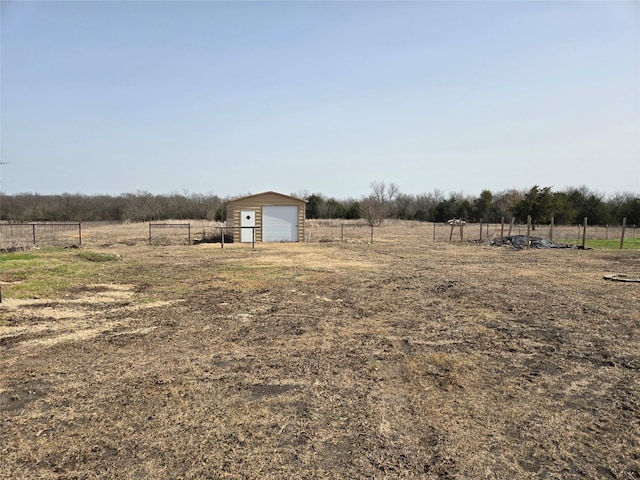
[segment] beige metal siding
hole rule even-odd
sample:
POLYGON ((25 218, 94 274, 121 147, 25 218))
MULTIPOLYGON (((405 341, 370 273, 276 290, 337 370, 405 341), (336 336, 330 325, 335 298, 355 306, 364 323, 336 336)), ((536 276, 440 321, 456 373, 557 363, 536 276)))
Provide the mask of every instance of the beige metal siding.
POLYGON ((304 230, 306 214, 306 202, 303 202, 298 210, 298 242, 305 242, 305 235, 304 230))

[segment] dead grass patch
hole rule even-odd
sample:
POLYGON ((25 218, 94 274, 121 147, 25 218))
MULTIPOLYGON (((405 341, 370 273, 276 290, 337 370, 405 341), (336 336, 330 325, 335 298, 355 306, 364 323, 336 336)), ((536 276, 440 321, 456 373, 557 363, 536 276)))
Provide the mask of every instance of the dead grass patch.
POLYGON ((107 249, 120 260, 102 263, 86 282, 61 288, 57 297, 17 300, 9 295, 0 307, 0 368, 1 476, 9 478, 462 478, 640 478, 640 398, 638 334, 640 295, 637 284, 606 282, 601 275, 624 265, 631 274, 639 274, 638 252, 553 251, 517 252, 496 248, 423 243, 417 235, 415 241, 337 244, 241 246, 112 246, 107 249))

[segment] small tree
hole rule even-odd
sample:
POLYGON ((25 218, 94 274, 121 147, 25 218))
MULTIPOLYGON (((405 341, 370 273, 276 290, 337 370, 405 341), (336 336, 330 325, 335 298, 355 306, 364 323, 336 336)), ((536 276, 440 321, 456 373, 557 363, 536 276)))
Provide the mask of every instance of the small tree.
POLYGON ((363 200, 361 204, 362 211, 370 226, 380 226, 389 215, 392 203, 399 195, 399 190, 397 185, 393 183, 386 184, 383 180, 379 182, 375 181, 370 184, 372 192, 368 197, 363 200))
POLYGON ((333 218, 331 219, 340 218, 344 218, 346 213, 346 209, 342 203, 334 198, 331 198, 326 201, 325 206, 325 212, 323 216, 326 218, 333 218))
POLYGON ((626 202, 621 209, 621 215, 627 217, 628 224, 632 225, 636 225, 640 224, 640 197, 636 197, 626 202))
POLYGON ((493 207, 495 210, 495 214, 498 219, 503 218, 510 222, 513 215, 515 207, 522 199, 524 195, 522 192, 514 189, 503 191, 494 195, 493 203, 493 207))
POLYGON ((472 219, 477 222, 482 218, 486 223, 492 220, 493 195, 491 191, 484 189, 478 198, 474 199, 472 206, 472 219))
POLYGON ((555 199, 550 187, 541 188, 536 185, 529 190, 524 196, 522 200, 515 205, 514 210, 515 216, 523 222, 530 214, 533 227, 534 230, 537 223, 544 222, 548 222, 555 212, 556 208, 556 204, 555 199))
POLYGON ((360 203, 356 201, 353 201, 349 206, 345 213, 345 219, 360 219, 362 216, 360 203))
POLYGON ((316 219, 320 218, 322 213, 325 201, 321 194, 316 193, 308 196, 306 198, 307 203, 306 208, 306 219, 316 219))
POLYGON ((617 212, 617 218, 627 217, 627 225, 640 225, 640 196, 635 196, 635 197, 630 194, 621 204, 617 212))

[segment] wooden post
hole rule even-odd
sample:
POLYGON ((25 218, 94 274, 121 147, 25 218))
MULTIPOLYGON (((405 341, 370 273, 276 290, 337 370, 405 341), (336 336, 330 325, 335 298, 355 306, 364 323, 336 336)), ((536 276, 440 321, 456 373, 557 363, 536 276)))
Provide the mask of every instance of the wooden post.
POLYGON ((582 249, 584 249, 586 244, 586 235, 587 219, 588 221, 587 217, 584 217, 583 225, 582 244, 582 249))
POLYGON ((509 225, 508 236, 511 236, 512 228, 513 226, 515 221, 515 217, 512 217, 511 221, 509 225))
POLYGON ((460 241, 462 244, 463 240, 463 227, 464 229, 463 224, 461 219, 460 224, 460 241))
POLYGON ((623 218, 622 226, 622 230, 620 244, 620 249, 623 249, 624 238, 625 234, 626 222, 626 217, 623 218))
POLYGON ((527 218, 527 240, 526 245, 528 249, 530 246, 530 239, 531 221, 531 215, 528 215, 527 218))
POLYGON ((554 216, 552 216, 551 219, 550 225, 549 238, 550 242, 553 242, 553 238, 554 220, 554 216))
POLYGON ((501 219, 501 232, 500 234, 501 238, 501 242, 503 241, 502 239, 504 239, 504 216, 502 216, 501 219))
POLYGON ((78 232, 79 246, 83 245, 82 244, 82 235, 81 228, 81 224, 79 221, 78 226, 78 232))
POLYGON ((436 224, 437 223, 433 222, 433 241, 435 244, 436 240, 436 224))
POLYGON ((450 243, 452 240, 452 236, 454 228, 454 224, 452 222, 451 227, 449 241, 450 243))
POLYGON ((344 235, 344 224, 341 224, 341 243, 344 243, 345 242, 344 235))
POLYGON ((224 244, 225 236, 224 227, 219 227, 221 232, 221 248, 224 248, 224 244))
POLYGON ((581 225, 579 224, 577 224, 577 227, 578 229, 576 243, 579 241, 581 233, 581 225))
POLYGON ((480 218, 480 236, 479 240, 481 244, 482 243, 483 233, 483 220, 484 219, 480 218))

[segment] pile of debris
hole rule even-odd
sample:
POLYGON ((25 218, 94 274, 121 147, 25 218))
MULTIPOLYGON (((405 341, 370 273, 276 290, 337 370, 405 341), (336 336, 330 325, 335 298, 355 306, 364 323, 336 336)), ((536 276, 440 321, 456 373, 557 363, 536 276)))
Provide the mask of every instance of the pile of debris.
POLYGON ((490 241, 490 246, 509 246, 515 249, 522 249, 528 246, 529 248, 546 249, 550 248, 567 249, 572 249, 581 248, 574 245, 564 244, 556 244, 540 237, 528 237, 525 235, 513 235, 515 236, 497 237, 490 241))

